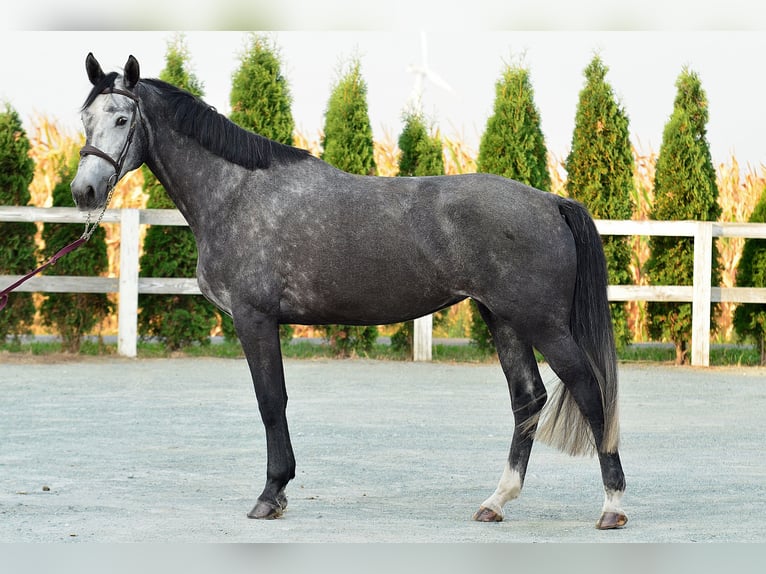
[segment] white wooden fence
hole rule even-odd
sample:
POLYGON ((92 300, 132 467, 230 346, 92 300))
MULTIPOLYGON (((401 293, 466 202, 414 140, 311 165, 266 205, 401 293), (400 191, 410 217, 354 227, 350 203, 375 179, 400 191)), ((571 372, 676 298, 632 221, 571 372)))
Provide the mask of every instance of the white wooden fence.
MULTIPOLYGON (((690 221, 668 221, 596 220, 597 228, 602 235, 684 236, 694 238, 694 286, 609 286, 608 296, 611 301, 661 301, 692 302, 693 319, 692 332, 692 365, 709 366, 710 334, 710 302, 735 302, 766 303, 766 288, 737 288, 711 287, 712 242, 714 237, 766 238, 766 224, 723 223, 690 221)), ((186 225, 186 221, 177 210, 136 209, 110 209, 104 215, 103 222, 121 224, 120 243, 120 273, 118 278, 57 276, 38 275, 19 287, 19 291, 46 292, 118 293, 118 353, 135 358, 137 347, 138 294, 201 294, 194 278, 147 278, 138 276, 140 225, 186 225)), ((76 223, 84 224, 86 215, 73 208, 0 207, 0 221, 76 223)), ((416 321, 414 360, 429 360, 431 356, 431 316, 416 321)), ((20 276, 0 275, 0 289, 12 283, 20 276)))

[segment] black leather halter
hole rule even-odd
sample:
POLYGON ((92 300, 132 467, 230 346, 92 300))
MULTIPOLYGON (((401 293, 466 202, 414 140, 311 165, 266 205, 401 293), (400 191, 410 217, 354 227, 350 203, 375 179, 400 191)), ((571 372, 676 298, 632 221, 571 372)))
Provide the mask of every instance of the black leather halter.
POLYGON ((116 94, 128 97, 134 101, 136 105, 132 113, 131 121, 127 137, 124 145, 117 159, 112 158, 109 154, 90 144, 84 145, 80 151, 80 156, 94 155, 107 161, 114 167, 115 171, 114 175, 109 178, 109 185, 112 189, 119 178, 132 141, 140 112, 139 99, 137 95, 131 92, 112 87, 106 89, 100 94, 116 94))

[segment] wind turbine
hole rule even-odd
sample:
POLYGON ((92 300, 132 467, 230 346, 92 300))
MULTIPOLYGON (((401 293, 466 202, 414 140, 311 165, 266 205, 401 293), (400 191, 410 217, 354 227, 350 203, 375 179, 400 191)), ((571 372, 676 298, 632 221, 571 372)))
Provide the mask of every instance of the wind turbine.
POLYGON ((455 94, 454 89, 440 76, 429 67, 428 62, 428 50, 426 32, 422 30, 420 34, 421 48, 421 65, 415 65, 412 64, 407 67, 407 71, 413 74, 415 78, 413 89, 406 107, 416 113, 422 112, 422 102, 424 89, 426 80, 450 93, 455 94))

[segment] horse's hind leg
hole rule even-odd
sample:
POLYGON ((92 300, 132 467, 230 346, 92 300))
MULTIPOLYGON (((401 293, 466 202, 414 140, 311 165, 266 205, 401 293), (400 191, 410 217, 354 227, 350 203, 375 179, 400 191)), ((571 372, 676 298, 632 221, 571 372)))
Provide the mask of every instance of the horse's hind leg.
POLYGON ((501 521, 503 517, 503 506, 509 501, 518 497, 522 488, 537 425, 537 419, 546 399, 546 393, 531 345, 521 340, 509 324, 491 313, 483 306, 479 305, 482 315, 490 328, 502 367, 508 382, 515 425, 509 456, 497 488, 493 494, 482 503, 480 508, 473 516, 474 520, 485 522, 501 521))
POLYGON ((279 328, 276 320, 251 311, 248 307, 233 315, 236 330, 242 344, 251 372, 257 400, 266 435, 267 447, 267 479, 265 487, 256 504, 248 514, 249 518, 279 518, 288 504, 284 492, 286 484, 295 476, 295 461, 289 434, 286 416, 287 399, 279 338, 279 328))
MULTIPOLYGON (((605 426, 603 405, 599 385, 584 354, 571 336, 567 336, 538 343, 538 348, 543 354, 574 400, 580 412, 587 422, 592 432, 592 439, 598 454, 605 493, 605 500, 601 516, 596 525, 600 529, 609 529, 620 528, 626 524, 627 518, 620 506, 626 483, 617 447, 610 451, 604 448, 604 434, 605 426)), ((559 434, 573 431, 564 423, 559 423, 553 432, 559 434)))

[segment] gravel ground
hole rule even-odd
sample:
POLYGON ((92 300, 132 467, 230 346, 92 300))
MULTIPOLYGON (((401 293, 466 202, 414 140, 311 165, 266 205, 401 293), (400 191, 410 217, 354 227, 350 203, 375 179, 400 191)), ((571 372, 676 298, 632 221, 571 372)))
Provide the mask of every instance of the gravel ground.
POLYGON ((623 530, 603 532, 594 529, 603 499, 597 459, 569 457, 538 443, 533 451, 524 491, 519 499, 508 504, 504 523, 482 524, 471 521, 471 515, 497 485, 508 450, 512 425, 507 391, 499 365, 431 364, 376 361, 286 361, 289 398, 288 414, 298 467, 296 479, 288 486, 289 507, 283 519, 259 522, 245 518, 265 480, 265 440, 245 361, 221 359, 31 359, 2 355, 0 359, 0 541, 7 542, 383 542, 765 542, 761 521, 766 512, 766 370, 757 368, 683 368, 649 365, 621 365, 622 456, 629 486, 623 503, 630 520, 623 530))

